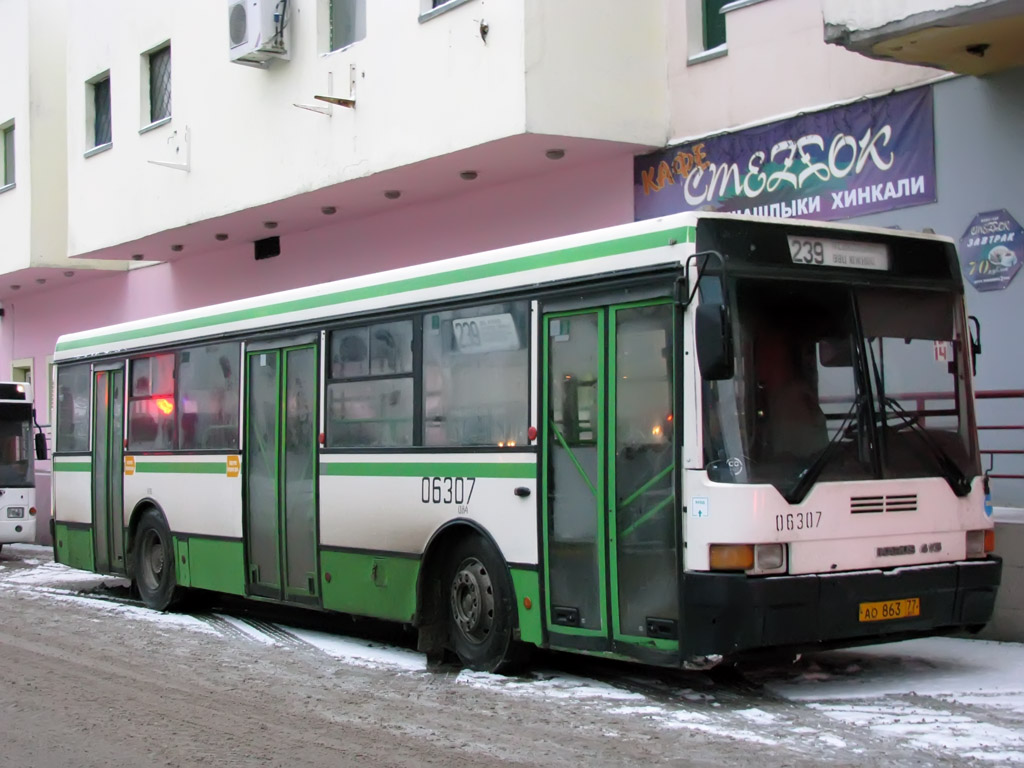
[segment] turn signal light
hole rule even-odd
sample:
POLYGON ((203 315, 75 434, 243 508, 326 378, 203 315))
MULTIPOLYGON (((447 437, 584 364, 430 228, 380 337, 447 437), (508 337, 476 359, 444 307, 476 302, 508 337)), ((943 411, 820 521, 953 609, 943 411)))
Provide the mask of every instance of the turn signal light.
POLYGON ((712 544, 710 548, 710 566, 711 570, 732 571, 744 571, 752 569, 754 565, 754 546, 747 544, 712 544))
POLYGON ((984 544, 984 549, 985 553, 990 553, 994 551, 995 547, 995 533, 994 529, 985 529, 984 544))

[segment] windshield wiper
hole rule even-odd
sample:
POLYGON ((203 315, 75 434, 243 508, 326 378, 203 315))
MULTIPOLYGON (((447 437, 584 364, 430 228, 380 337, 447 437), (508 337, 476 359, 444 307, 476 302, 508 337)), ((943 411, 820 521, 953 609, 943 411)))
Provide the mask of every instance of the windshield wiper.
POLYGON ((821 474, 835 450, 846 433, 852 419, 863 407, 866 401, 866 395, 862 392, 855 400, 844 420, 827 445, 810 466, 805 469, 798 477, 797 481, 784 497, 789 504, 800 503, 821 474))
MULTIPOLYGON (((917 418, 904 409, 900 403, 891 397, 884 396, 881 404, 890 408, 893 412, 911 432, 918 436, 930 451, 939 466, 944 478, 957 496, 966 496, 970 491, 970 484, 966 475, 945 449, 935 441, 934 437, 918 423, 917 418)), ((883 429, 887 426, 883 423, 883 429)))

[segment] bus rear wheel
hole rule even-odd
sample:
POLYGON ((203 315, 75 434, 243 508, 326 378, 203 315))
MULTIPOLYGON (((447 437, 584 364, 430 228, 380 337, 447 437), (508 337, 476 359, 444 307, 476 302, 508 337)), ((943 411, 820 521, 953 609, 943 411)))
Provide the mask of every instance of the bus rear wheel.
POLYGON ((461 540, 451 552, 448 572, 447 613, 449 643, 462 664, 469 669, 490 672, 509 672, 523 659, 523 649, 513 638, 515 624, 514 609, 514 594, 508 570, 502 558, 491 543, 477 535, 461 540))
POLYGON ((166 611, 180 601, 184 591, 176 584, 173 544, 169 529, 162 515, 155 510, 151 509, 143 513, 136 531, 133 552, 134 578, 136 587, 140 597, 145 605, 153 610, 166 611))

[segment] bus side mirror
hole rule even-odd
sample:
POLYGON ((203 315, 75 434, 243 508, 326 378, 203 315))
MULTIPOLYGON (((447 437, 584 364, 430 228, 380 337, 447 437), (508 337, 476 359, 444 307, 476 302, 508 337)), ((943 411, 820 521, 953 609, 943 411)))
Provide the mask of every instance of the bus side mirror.
POLYGON ((981 342, 980 321, 976 316, 971 315, 968 319, 969 324, 973 326, 970 330, 970 349, 972 364, 972 373, 976 374, 977 370, 977 359, 982 350, 981 342))
POLYGON ((47 459, 47 447, 45 435, 41 432, 37 432, 35 435, 35 449, 36 459, 42 461, 47 459))
POLYGON ((698 362, 702 378, 706 380, 730 380, 734 374, 734 360, 731 327, 727 306, 723 304, 713 303, 699 305, 696 310, 696 348, 698 362))

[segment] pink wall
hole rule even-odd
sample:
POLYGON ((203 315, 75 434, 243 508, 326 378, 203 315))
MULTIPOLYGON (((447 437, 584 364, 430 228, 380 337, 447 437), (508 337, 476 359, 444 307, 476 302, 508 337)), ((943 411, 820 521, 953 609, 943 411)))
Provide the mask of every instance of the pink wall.
POLYGON ((0 321, 0 371, 7 372, 12 359, 35 356, 37 376, 61 334, 294 287, 632 221, 632 156, 624 157, 499 186, 473 188, 472 192, 361 219, 282 236, 282 255, 259 262, 253 260, 251 243, 231 245, 169 263, 134 271, 100 276, 80 284, 5 301, 6 317, 0 321))

